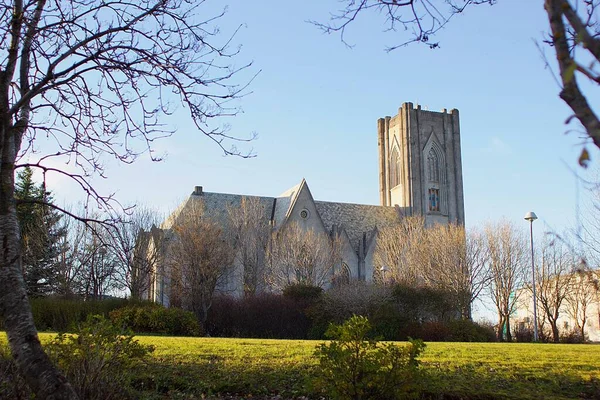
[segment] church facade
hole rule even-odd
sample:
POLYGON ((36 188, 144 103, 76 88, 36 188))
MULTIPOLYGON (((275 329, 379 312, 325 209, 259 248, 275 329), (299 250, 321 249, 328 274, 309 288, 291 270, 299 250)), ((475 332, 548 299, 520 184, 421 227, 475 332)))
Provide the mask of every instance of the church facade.
MULTIPOLYGON (((378 230, 400 223, 402 218, 409 215, 423 216, 427 224, 464 224, 464 205, 463 198, 459 116, 457 110, 437 112, 425 110, 410 103, 404 103, 395 116, 382 118, 377 121, 378 133, 380 206, 316 200, 305 179, 276 197, 272 197, 206 192, 202 186, 197 186, 189 197, 161 226, 161 237, 168 237, 184 215, 186 210, 201 202, 205 214, 224 221, 228 209, 239 207, 245 199, 252 199, 261 205, 261 214, 274 233, 292 224, 299 226, 304 230, 311 230, 337 238, 340 245, 340 262, 335 268, 352 280, 372 281, 375 268, 373 258, 376 247, 378 230)), ((168 261, 163 257, 161 264, 156 266, 147 295, 149 299, 168 305, 169 301, 168 261)), ((222 292, 242 296, 244 271, 234 263, 226 277, 219 284, 217 289, 222 292)))

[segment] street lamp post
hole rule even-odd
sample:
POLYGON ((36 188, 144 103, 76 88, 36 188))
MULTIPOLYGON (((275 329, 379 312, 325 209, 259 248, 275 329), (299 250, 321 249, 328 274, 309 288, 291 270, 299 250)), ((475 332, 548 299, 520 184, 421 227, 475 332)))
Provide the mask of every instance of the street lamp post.
POLYGON ((530 232, 531 252, 532 274, 533 301, 534 327, 534 341, 537 342, 538 340, 537 311, 537 303, 536 290, 535 273, 534 254, 533 231, 533 222, 538 218, 534 212, 529 212, 525 215, 524 219, 530 222, 530 232))

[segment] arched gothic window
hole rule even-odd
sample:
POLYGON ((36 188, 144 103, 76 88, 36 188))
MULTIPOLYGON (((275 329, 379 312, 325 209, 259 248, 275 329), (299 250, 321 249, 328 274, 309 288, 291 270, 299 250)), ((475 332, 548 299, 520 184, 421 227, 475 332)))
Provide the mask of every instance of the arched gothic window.
POLYGON ((394 147, 391 155, 390 164, 390 187, 393 188, 400 184, 400 159, 398 151, 396 147, 394 147))
POLYGON ((444 214, 447 212, 446 173, 444 154, 440 146, 437 142, 433 141, 427 153, 427 190, 426 195, 427 197, 428 211, 433 212, 440 212, 444 214))
POLYGON ((439 183, 440 170, 439 165, 439 160, 435 152, 433 146, 429 152, 427 160, 428 166, 428 178, 430 182, 435 182, 439 183))
POLYGON ((342 262, 341 265, 340 270, 334 277, 332 282, 333 286, 338 286, 350 284, 351 278, 351 274, 349 266, 344 262, 342 262))

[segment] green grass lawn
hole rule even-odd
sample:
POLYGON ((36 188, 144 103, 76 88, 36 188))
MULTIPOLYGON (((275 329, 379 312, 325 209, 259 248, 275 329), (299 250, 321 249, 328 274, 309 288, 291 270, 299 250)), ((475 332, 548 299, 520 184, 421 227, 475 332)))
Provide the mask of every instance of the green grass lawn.
MULTIPOLYGON (((140 368, 134 385, 147 399, 160 399, 199 398, 203 395, 230 394, 258 397, 271 394, 281 394, 285 399, 303 395, 315 395, 307 384, 315 372, 315 359, 311 356, 318 341, 192 338, 150 336, 138 336, 140 342, 154 345, 156 349, 148 364, 140 368)), ((535 399, 600 398, 600 345, 469 343, 427 343, 427 347, 421 358, 424 372, 427 398, 470 399, 535 399)), ((42 340, 50 338, 52 334, 41 334, 42 340)), ((0 336, 0 342, 5 342, 5 336, 0 336)))

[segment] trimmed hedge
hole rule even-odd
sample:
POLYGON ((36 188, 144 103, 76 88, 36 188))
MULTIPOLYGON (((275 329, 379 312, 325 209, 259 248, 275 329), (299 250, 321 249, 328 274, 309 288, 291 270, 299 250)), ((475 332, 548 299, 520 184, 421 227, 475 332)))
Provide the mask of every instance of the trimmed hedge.
POLYGON ((340 324, 354 315, 360 315, 368 318, 372 325, 375 335, 387 340, 407 340, 411 338, 419 338, 428 341, 495 341, 495 335, 493 329, 468 321, 460 320, 460 313, 452 307, 450 295, 433 289, 419 289, 397 286, 384 286, 360 284, 352 284, 322 292, 320 288, 293 286, 285 289, 283 294, 265 294, 248 298, 219 297, 214 299, 207 319, 206 332, 212 336, 229 337, 323 339, 330 323, 340 324))
POLYGON ((100 315, 107 317, 112 310, 131 304, 130 300, 118 298, 99 300, 84 301, 80 300, 69 300, 52 297, 47 297, 43 298, 34 298, 30 299, 31 306, 34 319, 37 329, 41 331, 58 331, 63 332, 75 330, 76 326, 86 321, 88 315, 100 315))
MULTIPOLYGON (((135 305, 139 306, 144 305, 157 306, 153 303, 149 302, 132 301, 128 299, 118 298, 112 298, 101 300, 92 300, 84 301, 80 299, 66 299, 54 297, 39 297, 29 299, 36 327, 39 331, 72 332, 91 315, 101 315, 108 318, 111 311, 124 307, 135 305)), ((0 329, 3 329, 2 319, 0 321, 0 329)))
POLYGON ((268 294, 264 294, 242 299, 228 297, 218 297, 214 299, 206 323, 205 330, 210 336, 228 337, 267 338, 298 339, 307 338, 307 333, 311 326, 311 320, 306 316, 304 305, 300 302, 282 295, 268 294))
POLYGON ((193 313, 177 308, 165 308, 159 305, 153 304, 154 305, 134 306, 130 306, 117 309, 110 312, 110 318, 113 324, 120 327, 134 331, 136 333, 150 333, 165 334, 179 336, 200 336, 203 332, 196 317, 193 313))

